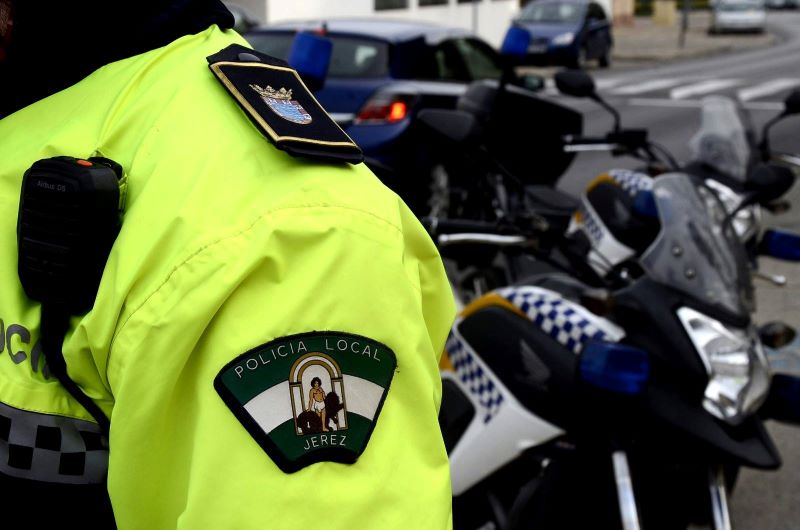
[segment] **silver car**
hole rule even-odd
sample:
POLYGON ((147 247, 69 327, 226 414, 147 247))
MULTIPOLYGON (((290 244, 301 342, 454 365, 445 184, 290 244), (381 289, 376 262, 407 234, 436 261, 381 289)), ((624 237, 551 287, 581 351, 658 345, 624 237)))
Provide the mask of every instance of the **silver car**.
POLYGON ((713 7, 709 33, 718 33, 732 31, 764 32, 766 24, 766 12, 764 0, 718 0, 713 7))

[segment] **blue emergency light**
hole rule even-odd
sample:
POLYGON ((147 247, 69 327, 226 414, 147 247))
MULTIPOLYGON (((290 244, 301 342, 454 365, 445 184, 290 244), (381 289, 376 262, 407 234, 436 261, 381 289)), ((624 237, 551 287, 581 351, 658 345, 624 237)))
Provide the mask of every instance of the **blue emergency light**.
POLYGON ((789 261, 800 261, 800 234, 785 230, 775 229, 767 229, 763 237, 761 244, 761 254, 789 261))
POLYGON ((579 375, 581 380, 595 387, 622 394, 635 395, 643 392, 649 377, 649 359, 646 351, 627 345, 597 341, 588 341, 581 353, 579 361, 579 375))
POLYGON ((523 57, 527 55, 529 46, 531 41, 531 36, 529 32, 521 27, 511 26, 507 32, 500 50, 502 55, 514 57, 523 57))
POLYGON ((288 55, 288 62, 291 67, 296 70, 310 90, 315 91, 321 89, 325 81, 331 60, 332 48, 332 41, 318 34, 310 32, 298 32, 294 39, 288 55))

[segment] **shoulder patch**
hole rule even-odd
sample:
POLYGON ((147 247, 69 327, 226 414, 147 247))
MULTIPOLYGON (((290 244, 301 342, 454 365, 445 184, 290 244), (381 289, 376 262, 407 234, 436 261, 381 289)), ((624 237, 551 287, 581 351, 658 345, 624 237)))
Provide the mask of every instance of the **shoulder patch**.
POLYGON ((325 461, 353 464, 365 449, 379 415, 396 368, 396 356, 389 347, 366 337, 333 331, 307 333, 280 338, 251 350, 228 363, 215 378, 214 388, 236 417, 282 471, 292 473, 314 463, 325 461))
POLYGON ((319 160, 358 163, 363 162, 363 155, 360 149, 327 113, 308 89, 297 72, 284 62, 239 45, 233 45, 207 58, 212 72, 260 131, 279 148, 294 156, 301 156, 319 160))

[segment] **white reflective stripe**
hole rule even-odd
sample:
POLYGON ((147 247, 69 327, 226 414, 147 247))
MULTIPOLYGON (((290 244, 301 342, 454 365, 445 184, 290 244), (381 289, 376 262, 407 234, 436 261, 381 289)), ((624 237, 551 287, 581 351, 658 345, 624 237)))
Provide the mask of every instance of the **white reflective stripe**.
POLYGON ((348 374, 344 374, 343 379, 344 384, 345 406, 348 413, 355 413, 372 421, 383 396, 384 388, 370 381, 348 374))
POLYGON ((779 92, 800 85, 800 78, 782 78, 773 80, 754 86, 740 90, 737 94, 738 98, 742 101, 747 101, 779 92))
POLYGON ((102 436, 98 425, 88 421, 19 409, 0 402, 0 473, 13 477, 51 483, 72 484, 99 484, 105 481, 108 470, 108 443, 102 436))
POLYGON ((646 92, 659 90, 669 88, 684 82, 684 79, 654 79, 631 85, 628 85, 612 90, 610 94, 619 95, 634 95, 646 92))
POLYGON ((735 79, 713 79, 673 89, 670 93, 670 98, 675 99, 683 99, 692 96, 702 95, 724 89, 741 83, 741 80, 735 79))
POLYGON ((244 405, 245 409, 264 431, 268 433, 286 421, 293 418, 289 386, 286 380, 264 391, 244 405))

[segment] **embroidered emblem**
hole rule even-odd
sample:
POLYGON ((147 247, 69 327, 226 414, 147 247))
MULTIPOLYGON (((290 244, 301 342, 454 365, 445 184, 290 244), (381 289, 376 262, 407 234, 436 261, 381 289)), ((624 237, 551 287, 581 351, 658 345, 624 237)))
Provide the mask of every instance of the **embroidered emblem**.
POLYGON ((302 106, 298 101, 292 99, 292 90, 283 88, 277 91, 270 86, 263 88, 256 84, 250 84, 249 86, 260 95, 262 99, 269 107, 274 112, 283 118, 294 123, 305 125, 312 122, 312 117, 302 106))
POLYGON ((396 367, 396 356, 387 346, 365 337, 337 332, 314 332, 277 339, 240 356, 226 366, 215 379, 215 388, 226 404, 258 443, 284 472, 291 473, 315 462, 328 461, 353 464, 364 450, 378 417, 396 367))

